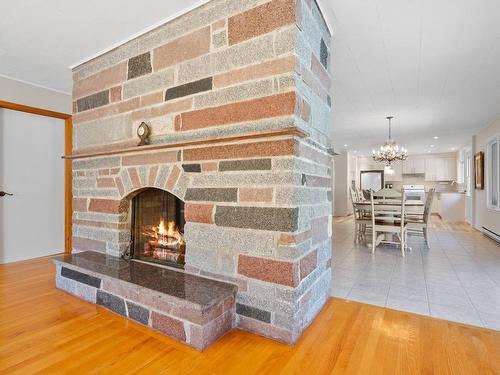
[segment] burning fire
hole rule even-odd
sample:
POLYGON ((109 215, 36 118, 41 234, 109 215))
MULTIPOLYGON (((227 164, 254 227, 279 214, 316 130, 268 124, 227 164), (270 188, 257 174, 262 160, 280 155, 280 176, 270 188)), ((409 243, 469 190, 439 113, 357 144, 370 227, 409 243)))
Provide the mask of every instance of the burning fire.
POLYGON ((143 229, 143 234, 151 239, 145 242, 143 253, 156 259, 177 263, 184 259, 185 247, 184 237, 177 227, 175 221, 169 221, 162 218, 158 226, 148 226, 143 229))
POLYGON ((167 221, 167 229, 165 226, 165 222, 162 218, 156 231, 157 236, 159 244, 163 246, 174 246, 183 244, 184 240, 182 235, 177 228, 175 221, 167 221))

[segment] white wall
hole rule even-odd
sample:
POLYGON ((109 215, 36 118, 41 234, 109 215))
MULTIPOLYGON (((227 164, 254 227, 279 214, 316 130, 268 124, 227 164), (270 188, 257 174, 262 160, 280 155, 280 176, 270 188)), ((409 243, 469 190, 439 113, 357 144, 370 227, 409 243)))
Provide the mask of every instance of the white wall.
MULTIPOLYGON (((486 185, 484 190, 475 190, 473 184, 474 200, 474 226, 479 229, 484 226, 498 234, 500 234, 500 214, 498 211, 494 211, 487 208, 486 185)), ((500 116, 495 121, 478 133, 473 139, 475 138, 474 147, 474 153, 482 151, 486 154, 486 148, 487 144, 492 138, 500 133, 500 116)), ((487 168, 485 164, 485 174, 487 168)))
POLYGON ((54 111, 63 113, 72 114, 72 99, 71 95, 33 85, 6 77, 0 75, 0 100, 54 111))
POLYGON ((334 173, 335 173, 333 190, 334 192, 334 216, 345 216, 352 213, 352 204, 349 193, 349 187, 353 178, 355 178, 356 164, 356 158, 345 151, 334 157, 334 173))
POLYGON ((60 158, 64 151, 64 120, 55 119, 11 110, 0 109, 0 189, 14 194, 14 196, 0 198, 0 263, 4 263, 64 252, 64 161, 60 158))

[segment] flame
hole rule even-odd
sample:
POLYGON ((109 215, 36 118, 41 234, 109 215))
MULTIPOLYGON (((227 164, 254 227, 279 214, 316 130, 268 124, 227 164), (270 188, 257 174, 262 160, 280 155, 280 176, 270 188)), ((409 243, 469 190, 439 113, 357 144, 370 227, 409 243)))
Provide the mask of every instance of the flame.
POLYGON ((158 228, 158 233, 163 235, 167 234, 166 229, 165 231, 165 226, 163 218, 160 222, 160 224, 158 228))
POLYGON ((175 221, 167 221, 167 228, 165 225, 165 220, 161 219, 157 230, 158 240, 162 245, 168 245, 183 244, 184 240, 182 235, 177 228, 175 221))

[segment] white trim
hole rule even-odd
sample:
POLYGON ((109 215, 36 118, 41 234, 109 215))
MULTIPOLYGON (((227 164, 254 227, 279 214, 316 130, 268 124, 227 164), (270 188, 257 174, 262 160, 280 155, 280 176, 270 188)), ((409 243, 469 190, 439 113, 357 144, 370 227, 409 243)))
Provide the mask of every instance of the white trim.
POLYGON ((328 12, 324 10, 329 10, 333 12, 333 11, 327 0, 316 0, 316 2, 325 22, 326 25, 332 37, 334 36, 334 31, 333 22, 334 16, 328 12))
POLYGON ((491 188, 490 184, 491 174, 490 166, 491 158, 491 148, 494 143, 498 144, 497 145, 497 163, 500 168, 500 133, 499 133, 489 139, 486 144, 486 148, 484 164, 484 173, 486 189, 486 205, 488 210, 496 213, 500 214, 500 169, 497 173, 497 186, 498 190, 497 194, 497 205, 492 207, 491 202, 491 188))
POLYGON ((16 78, 2 74, 0 74, 0 77, 11 80, 15 81, 32 86, 55 92, 62 94, 71 96, 73 94, 45 86, 35 83, 16 78))
POLYGON ((500 243, 500 236, 494 232, 483 226, 483 227, 480 228, 481 232, 485 235, 491 238, 500 243))
POLYGON ((88 62, 100 56, 105 54, 114 49, 157 28, 187 13, 211 1, 212 0, 199 0, 193 5, 171 15, 159 21, 154 24, 139 31, 126 38, 121 40, 86 58, 68 67, 72 70, 79 66, 88 62))

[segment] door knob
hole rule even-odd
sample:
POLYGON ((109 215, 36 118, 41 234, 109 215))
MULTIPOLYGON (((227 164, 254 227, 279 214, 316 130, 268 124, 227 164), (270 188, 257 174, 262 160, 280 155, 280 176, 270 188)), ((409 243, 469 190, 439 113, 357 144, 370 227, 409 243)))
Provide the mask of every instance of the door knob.
POLYGON ((13 194, 2 191, 0 191, 0 197, 7 196, 5 195, 9 196, 12 196, 13 194))

